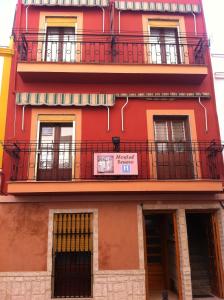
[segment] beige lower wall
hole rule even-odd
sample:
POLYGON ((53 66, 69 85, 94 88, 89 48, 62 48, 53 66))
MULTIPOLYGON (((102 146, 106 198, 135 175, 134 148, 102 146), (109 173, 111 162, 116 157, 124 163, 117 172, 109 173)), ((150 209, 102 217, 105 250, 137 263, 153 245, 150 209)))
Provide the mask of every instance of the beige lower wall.
MULTIPOLYGON (((145 274, 143 270, 126 270, 124 271, 99 271, 94 274, 93 293, 93 300, 103 300, 107 299, 114 300, 145 300, 145 274)), ((27 272, 25 273, 0 273, 0 300, 51 300, 51 274, 48 272, 27 272)), ((86 300, 83 297, 82 300, 86 300)))
MULTIPOLYGON (((144 261, 143 219, 142 210, 169 210, 176 211, 178 237, 179 241, 180 264, 182 295, 182 300, 192 300, 191 273, 189 260, 187 230, 186 226, 185 211, 190 209, 199 210, 216 210, 219 223, 219 229, 221 238, 220 242, 222 254, 222 260, 224 266, 224 211, 220 206, 219 202, 196 202, 192 203, 168 201, 166 203, 158 201, 144 201, 144 203, 136 202, 131 204, 133 215, 133 205, 135 208, 135 212, 137 220, 136 229, 136 242, 138 246, 138 255, 139 267, 134 269, 107 269, 102 269, 103 264, 101 264, 93 270, 93 296, 92 300, 146 300, 144 261)), ((51 273, 48 267, 48 271, 36 272, 0 272, 0 300, 51 300, 51 273)), ((98 206, 99 212, 104 207, 103 213, 106 213, 105 207, 108 204, 98 204, 94 203, 82 205, 78 205, 73 203, 62 204, 49 204, 44 205, 30 204, 39 207, 41 213, 51 210, 55 206, 58 210, 62 210, 66 207, 82 207, 82 209, 86 209, 91 206, 95 213, 97 212, 96 207, 98 206)), ((123 226, 128 224, 128 216, 121 214, 125 206, 129 207, 130 203, 123 203, 120 207, 118 203, 112 203, 116 207, 116 213, 120 210, 119 214, 121 219, 127 217, 123 226)), ((99 250, 101 250, 100 241, 103 232, 99 233, 99 250)), ((99 251, 99 262, 101 256, 104 251, 99 251)), ((102 225, 99 221, 98 227, 100 232, 102 225)), ((18 213, 16 210, 12 216, 18 213)), ((13 212, 12 207, 8 210, 13 212)), ((103 223, 107 223, 106 218, 103 223)), ((17 252, 15 248, 15 257, 17 252)), ((30 209, 29 213, 34 210, 30 209)), ((24 219, 27 221, 28 216, 24 219)), ((131 218, 134 219, 134 214, 131 218)), ((12 206, 17 204, 10 204, 12 206)), ((113 216, 109 214, 110 218, 113 216)))
POLYGON ((0 203, 0 272, 35 272, 49 271, 49 263, 48 255, 51 251, 49 243, 53 240, 49 233, 50 221, 51 212, 79 212, 92 211, 97 212, 97 219, 98 224, 95 229, 94 235, 99 241, 97 249, 94 254, 94 258, 98 256, 96 269, 105 270, 134 270, 139 269, 139 257, 138 236, 137 215, 136 211, 137 203, 130 203, 123 202, 115 204, 111 202, 63 202, 62 197, 60 202, 50 202, 46 199, 42 198, 42 203, 0 203))

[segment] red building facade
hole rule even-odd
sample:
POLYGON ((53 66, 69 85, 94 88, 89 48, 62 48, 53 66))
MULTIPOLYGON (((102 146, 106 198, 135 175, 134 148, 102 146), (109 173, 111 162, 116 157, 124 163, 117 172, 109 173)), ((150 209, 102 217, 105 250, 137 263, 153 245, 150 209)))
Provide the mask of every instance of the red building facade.
POLYGON ((107 299, 166 299, 190 299, 200 297, 215 297, 224 298, 223 189, 223 163, 209 51, 209 43, 206 33, 202 4, 200 0, 145 2, 117 1, 26 0, 18 1, 13 32, 15 43, 15 56, 12 64, 4 150, 3 181, 1 185, 1 238, 3 246, 0 251, 1 263, 0 269, 1 299, 33 299, 78 298, 102 300, 107 299))

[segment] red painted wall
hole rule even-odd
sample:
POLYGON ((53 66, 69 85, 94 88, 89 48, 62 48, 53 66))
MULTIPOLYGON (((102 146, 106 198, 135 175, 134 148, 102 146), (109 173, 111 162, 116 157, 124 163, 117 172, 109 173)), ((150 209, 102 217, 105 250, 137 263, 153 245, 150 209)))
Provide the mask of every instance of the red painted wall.
MULTIPOLYGON (((203 101, 208 111, 208 118, 209 130, 207 134, 205 131, 205 123, 204 112, 202 108, 198 103, 196 99, 188 100, 162 101, 150 101, 135 99, 131 99, 125 110, 125 131, 121 133, 121 122, 120 111, 125 99, 116 100, 115 106, 111 109, 110 118, 110 132, 107 132, 107 113, 106 108, 96 108, 82 107, 82 140, 111 140, 111 137, 117 135, 121 137, 121 140, 147 140, 147 134, 146 110, 152 109, 173 109, 177 110, 192 109, 195 111, 198 140, 203 140, 219 139, 219 131, 216 110, 211 66, 208 51, 207 52, 207 61, 209 70, 209 74, 201 84, 193 84, 181 83, 183 84, 159 82, 156 85, 149 82, 143 84, 113 83, 104 83, 103 81, 97 84, 80 84, 45 82, 24 82, 18 74, 16 76, 16 66, 17 52, 14 58, 12 69, 8 110, 7 117, 6 139, 25 140, 29 141, 30 137, 31 119, 31 108, 27 107, 25 111, 25 128, 22 132, 22 108, 15 105, 15 92, 47 92, 70 93, 104 93, 159 92, 210 92, 212 99, 203 101)), ((84 28, 83 32, 102 32, 102 12, 100 8, 94 9, 89 8, 79 9, 75 8, 74 11, 83 11, 84 28)), ((142 13, 136 12, 121 12, 121 28, 122 32, 137 32, 141 35, 142 29, 142 13)), ((70 11, 70 8, 54 8, 32 7, 29 7, 28 29, 38 32, 40 10, 47 11, 60 11, 65 12, 70 11)), ((15 22, 15 33, 20 28, 25 29, 25 6, 18 4, 15 22)), ((194 28, 193 15, 184 15, 185 19, 186 30, 189 34, 194 32, 194 28)), ((203 14, 197 15, 197 27, 199 33, 205 33, 205 26, 203 14)), ((7 179, 10 173, 10 159, 6 153, 4 160, 4 171, 7 179)), ((109 13, 106 8, 106 31, 109 32, 109 13)), ((115 31, 118 27, 118 12, 115 10, 115 31)), ((191 3, 201 3, 201 0, 191 0, 191 3)), ((183 0, 176 3, 189 3, 189 0, 183 0)), ((173 0, 164 0, 164 2, 176 2, 173 0)))
POLYGON ((0 272, 35 271, 47 271, 47 265, 48 223, 49 209, 74 209, 91 208, 98 209, 99 249, 99 270, 122 270, 139 269, 138 237, 137 216, 137 202, 120 202, 116 204, 108 202, 97 202, 98 196, 91 197, 94 203, 85 201, 81 202, 66 202, 69 197, 63 196, 63 202, 49 202, 50 196, 42 196, 42 203, 21 203, 1 204, 0 217, 0 234, 1 238, 0 257, 0 272))

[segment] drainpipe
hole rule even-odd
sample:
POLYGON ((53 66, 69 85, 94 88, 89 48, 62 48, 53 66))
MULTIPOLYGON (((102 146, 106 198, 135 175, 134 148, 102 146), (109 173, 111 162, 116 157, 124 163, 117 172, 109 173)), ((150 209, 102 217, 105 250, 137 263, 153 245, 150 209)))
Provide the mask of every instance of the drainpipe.
POLYGON ((25 112, 25 105, 23 105, 22 112, 22 131, 24 131, 24 126, 25 112))
POLYGON ((16 132, 16 126, 17 112, 17 105, 15 101, 15 105, 14 118, 13 131, 13 135, 15 138, 16 132))
POLYGON ((29 6, 27 6, 26 9, 26 32, 28 32, 28 12, 29 6))
POLYGON ((128 96, 126 99, 127 99, 124 105, 122 106, 121 111, 121 118, 122 128, 122 132, 124 132, 124 109, 127 105, 129 100, 128 96))
POLYGON ((107 121, 108 119, 107 124, 107 130, 109 133, 110 129, 110 108, 111 107, 107 106, 107 121))
POLYGON ((119 9, 118 21, 119 35, 121 31, 121 12, 119 9))
POLYGON ((194 30, 196 36, 197 34, 197 26, 196 15, 193 11, 192 13, 194 20, 194 30))
POLYGON ((206 134, 208 131, 208 116, 206 107, 202 104, 201 99, 201 97, 199 97, 198 100, 199 100, 199 104, 201 105, 204 110, 205 120, 205 124, 206 134))
POLYGON ((102 22, 103 20, 102 28, 103 34, 105 31, 105 9, 103 7, 99 6, 98 6, 101 10, 102 8, 102 14, 103 12, 102 18, 103 16, 102 20, 103 18, 102 22))

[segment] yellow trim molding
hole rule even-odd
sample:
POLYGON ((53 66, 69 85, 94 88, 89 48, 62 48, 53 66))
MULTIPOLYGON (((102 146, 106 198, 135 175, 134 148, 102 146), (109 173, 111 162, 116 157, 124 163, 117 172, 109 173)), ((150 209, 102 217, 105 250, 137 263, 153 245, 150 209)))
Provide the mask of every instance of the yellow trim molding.
POLYGON ((184 17, 182 16, 168 16, 166 15, 162 16, 158 16, 150 14, 145 14, 142 16, 143 32, 148 32, 148 26, 158 27, 167 28, 179 28, 180 32, 186 32, 184 17))
MULTIPOLYGON (((52 25, 50 25, 52 21, 52 23, 53 25, 54 20, 58 24, 64 23, 63 26, 64 27, 70 27, 77 26, 77 29, 82 31, 83 27, 83 14, 84 13, 75 11, 69 12, 58 12, 54 11, 56 12, 42 12, 40 13, 39 24, 39 28, 42 32, 42 30, 46 30, 46 26, 48 26, 48 23, 50 26, 54 26, 52 25), (70 25, 73 24, 72 26, 70 25)), ((57 27, 59 26, 57 25, 57 26, 55 25, 57 27)))
POLYGON ((46 17, 46 21, 47 27, 75 27, 77 22, 77 18, 75 17, 46 17))
MULTIPOLYGON (((53 123, 57 122, 58 123, 62 123, 75 122, 74 135, 74 139, 79 141, 81 140, 81 135, 82 113, 81 109, 71 108, 32 108, 31 123, 32 124, 30 138, 31 142, 39 142, 39 122, 53 123)), ((80 163, 76 163, 79 162, 80 162, 80 153, 76 153, 75 160, 77 162, 72 164, 76 167, 73 170, 73 176, 74 172, 79 178, 80 170, 80 163)), ((35 152, 32 152, 30 156, 30 166, 36 165, 36 159, 35 152)), ((29 178, 33 178, 35 181, 35 173, 36 171, 33 167, 29 169, 29 178)))
MULTIPOLYGON (((147 126, 148 140, 151 141, 155 141, 154 130, 154 117, 157 116, 184 116, 188 117, 189 126, 190 132, 190 137, 192 141, 197 141, 197 134, 195 118, 194 110, 172 110, 166 109, 168 110, 148 110, 146 111, 147 119, 147 126)), ((200 161, 199 154, 200 153, 196 152, 195 157, 195 161, 193 162, 194 166, 195 171, 196 169, 196 175, 197 173, 200 179, 201 177, 201 169, 199 165, 198 166, 197 161, 200 161)), ((157 172, 156 165, 153 170, 150 168, 150 176, 152 179, 153 175, 153 174, 157 174, 157 172)), ((156 161, 155 153, 153 154, 149 154, 153 156, 151 157, 150 157, 149 161, 156 161)))
MULTIPOLYGON (((161 28, 176 28, 178 32, 178 34, 182 32, 185 33, 186 31, 184 17, 182 16, 163 16, 147 15, 143 15, 142 18, 143 28, 143 32, 147 32, 150 36, 150 27, 161 28)), ((183 53, 188 53, 188 49, 186 45, 184 45, 183 48, 183 53)), ((148 43, 148 37, 144 37, 145 43, 148 43)), ((185 60, 188 65, 189 62, 187 58, 185 54, 185 60)), ((182 42, 187 43, 182 38, 182 42)), ((145 51, 146 53, 146 48, 145 51)))
MULTIPOLYGON (((4 141, 5 136, 6 116, 7 112, 7 108, 9 92, 10 73, 11 69, 12 57, 14 54, 14 42, 12 37, 11 37, 9 45, 9 47, 5 48, 0 47, 0 57, 3 57, 4 59, 3 71, 2 76, 2 81, 0 99, 0 141, 4 141)), ((3 152, 2 146, 0 144, 0 172, 2 168, 3 152)))

